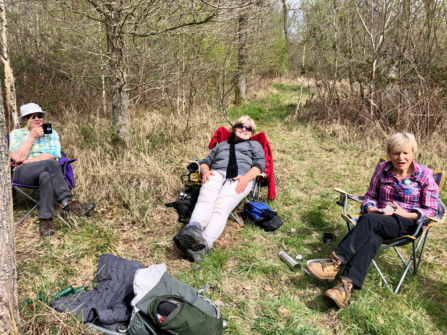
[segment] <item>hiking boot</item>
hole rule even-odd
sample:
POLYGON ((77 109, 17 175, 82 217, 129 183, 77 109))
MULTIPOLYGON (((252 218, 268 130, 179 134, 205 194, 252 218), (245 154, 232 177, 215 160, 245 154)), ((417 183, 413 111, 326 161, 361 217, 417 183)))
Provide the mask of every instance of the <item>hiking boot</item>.
POLYGON ((206 248, 206 243, 202 235, 202 230, 196 226, 188 225, 181 230, 179 234, 174 237, 174 241, 181 250, 186 250, 190 249, 193 251, 199 251, 206 248))
POLYGON ((180 242, 179 235, 180 235, 180 231, 178 234, 173 237, 173 240, 178 249, 184 253, 187 253, 186 249, 184 248, 180 242))
POLYGON ((196 263, 200 263, 203 262, 206 252, 206 248, 203 249, 198 251, 194 251, 190 249, 188 249, 186 250, 189 255, 193 258, 196 263))
POLYGON ((332 282, 337 274, 339 270, 342 263, 335 253, 333 252, 329 258, 325 260, 308 264, 305 269, 313 276, 319 280, 325 280, 328 282, 332 282))
POLYGON ((43 237, 52 236, 55 234, 54 229, 53 221, 51 217, 50 219, 40 219, 40 236, 43 237))
POLYGON ((351 291, 353 287, 352 280, 346 277, 341 276, 339 279, 338 284, 333 288, 326 291, 323 297, 323 299, 334 305, 338 306, 340 308, 345 307, 346 304, 351 295, 351 291))
POLYGON ((67 205, 63 208, 63 216, 65 217, 73 215, 82 216, 88 216, 91 211, 95 208, 95 204, 94 203, 90 203, 82 204, 74 199, 75 198, 70 198, 67 205))

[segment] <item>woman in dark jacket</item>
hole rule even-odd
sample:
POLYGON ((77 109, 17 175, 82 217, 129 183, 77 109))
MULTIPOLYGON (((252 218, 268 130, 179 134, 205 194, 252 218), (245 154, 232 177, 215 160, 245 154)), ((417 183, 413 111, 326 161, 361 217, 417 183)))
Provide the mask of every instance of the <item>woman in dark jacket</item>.
POLYGON ((230 140, 219 143, 204 160, 200 162, 201 177, 203 185, 201 189, 197 203, 191 217, 190 223, 174 237, 174 241, 178 248, 193 257, 196 262, 203 261, 206 251, 212 248, 213 244, 223 232, 229 215, 236 206, 245 198, 252 188, 253 182, 257 175, 263 172, 265 168, 265 155, 262 147, 258 142, 249 140, 256 132, 255 122, 249 116, 243 116, 234 123, 230 140))

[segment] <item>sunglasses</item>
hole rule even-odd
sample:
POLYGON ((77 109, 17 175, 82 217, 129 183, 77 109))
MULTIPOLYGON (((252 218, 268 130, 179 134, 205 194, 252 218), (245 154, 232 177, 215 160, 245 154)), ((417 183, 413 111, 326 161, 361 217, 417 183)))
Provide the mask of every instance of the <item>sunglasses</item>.
POLYGON ((240 123, 234 128, 243 129, 245 128, 246 131, 251 132, 252 132, 252 127, 248 125, 245 125, 241 123, 240 123))
POLYGON ((29 119, 33 119, 37 117, 39 119, 43 119, 44 115, 45 114, 40 113, 36 113, 36 114, 27 115, 26 117, 29 119))

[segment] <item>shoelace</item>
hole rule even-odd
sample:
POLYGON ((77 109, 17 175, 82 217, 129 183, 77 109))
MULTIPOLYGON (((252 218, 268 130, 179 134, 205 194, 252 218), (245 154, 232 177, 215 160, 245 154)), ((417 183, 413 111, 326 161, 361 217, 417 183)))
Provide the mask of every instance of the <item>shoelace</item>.
POLYGON ((344 292, 346 293, 345 300, 347 300, 350 296, 351 292, 350 283, 342 281, 341 281, 333 288, 337 290, 338 290, 342 293, 344 292))
POLYGON ((327 259, 320 262, 320 263, 324 269, 325 268, 331 266, 338 266, 337 261, 333 259, 327 259))

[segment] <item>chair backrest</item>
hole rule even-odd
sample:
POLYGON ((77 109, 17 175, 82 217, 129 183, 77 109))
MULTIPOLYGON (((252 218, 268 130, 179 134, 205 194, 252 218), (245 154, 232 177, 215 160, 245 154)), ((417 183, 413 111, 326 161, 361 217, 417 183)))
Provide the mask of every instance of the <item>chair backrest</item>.
POLYGON ((433 173, 433 175, 434 179, 439 188, 439 190, 441 190, 444 184, 446 173, 443 171, 437 171, 433 173))
MULTIPOLYGON (((442 223, 445 221, 447 212, 447 208, 446 207, 440 198, 438 200, 438 211, 436 217, 433 219, 435 219, 442 223)), ((439 187, 439 191, 441 190, 443 186, 445 181, 446 173, 445 171, 435 171, 437 172, 433 172, 433 176, 434 180, 438 186, 439 187)), ((387 159, 383 157, 381 157, 378 162, 377 164, 382 163, 387 161, 387 159)))
MULTIPOLYGON (((274 172, 272 152, 270 144, 266 135, 264 132, 260 132, 251 138, 252 141, 256 141, 260 143, 264 150, 265 155, 266 165, 264 172, 265 176, 266 176, 265 183, 263 181, 263 185, 268 185, 268 200, 274 200, 276 196, 276 189, 274 172)), ((214 148, 217 144, 223 141, 230 139, 231 134, 232 134, 229 130, 222 126, 216 130, 208 146, 210 150, 214 148)))

